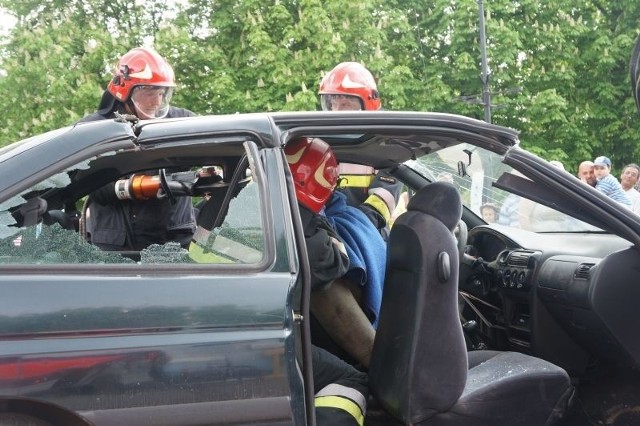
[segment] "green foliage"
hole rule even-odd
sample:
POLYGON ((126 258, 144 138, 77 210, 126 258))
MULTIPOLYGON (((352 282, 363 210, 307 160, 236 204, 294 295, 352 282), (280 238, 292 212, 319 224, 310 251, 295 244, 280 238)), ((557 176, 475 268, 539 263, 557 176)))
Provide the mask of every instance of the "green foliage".
MULTIPOLYGON (((135 45, 152 45, 174 65, 179 87, 173 102, 203 115, 241 112, 319 109, 317 87, 323 75, 341 61, 359 61, 371 70, 378 81, 384 109, 450 112, 483 119, 478 1, 363 0, 359 2, 308 0, 219 0, 186 0, 169 7, 165 0, 42 0, 0 1, 0 6, 18 18, 18 24, 0 42, 0 96, 3 101, 3 113, 0 117, 0 145, 72 123, 95 109, 118 57, 135 45)), ((571 172, 580 161, 608 154, 617 166, 640 159, 640 118, 631 97, 628 70, 630 50, 637 36, 640 3, 634 1, 552 0, 548 2, 497 0, 484 3, 493 123, 519 129, 523 147, 549 159, 560 159, 571 172)))

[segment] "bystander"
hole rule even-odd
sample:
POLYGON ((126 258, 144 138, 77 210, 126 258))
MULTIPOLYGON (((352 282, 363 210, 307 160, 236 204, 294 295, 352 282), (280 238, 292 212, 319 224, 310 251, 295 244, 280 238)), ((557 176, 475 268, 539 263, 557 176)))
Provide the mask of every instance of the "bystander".
POLYGON ((594 171, 594 165, 592 161, 584 161, 579 165, 578 172, 578 178, 589 185, 595 187, 597 182, 596 177, 594 171))
POLYGON ((500 208, 497 223, 513 227, 520 227, 519 207, 521 202, 521 196, 514 194, 509 194, 504 200, 500 208))
POLYGON ((640 165, 632 163, 625 166, 621 174, 620 182, 623 190, 631 202, 631 208, 634 213, 640 214, 640 192, 634 187, 637 185, 640 175, 640 165))
POLYGON ((608 157, 600 156, 594 160, 594 171, 597 180, 596 189, 615 201, 631 209, 631 202, 623 190, 618 180, 610 173, 611 165, 611 161, 608 157))
POLYGON ((484 203, 480 208, 481 215, 484 221, 488 223, 495 223, 498 218, 498 209, 494 204, 490 203, 484 203))

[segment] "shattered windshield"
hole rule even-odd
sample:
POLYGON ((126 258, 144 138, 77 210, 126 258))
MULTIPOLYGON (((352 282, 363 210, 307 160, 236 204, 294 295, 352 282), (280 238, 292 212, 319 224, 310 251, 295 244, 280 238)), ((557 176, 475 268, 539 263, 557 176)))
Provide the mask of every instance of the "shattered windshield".
POLYGON ((432 181, 437 180, 446 181, 458 187, 464 205, 487 223, 495 223, 536 232, 587 232, 600 231, 598 228, 555 210, 515 194, 497 188, 492 185, 504 172, 519 174, 509 166, 502 163, 502 156, 479 147, 467 144, 461 144, 440 150, 436 152, 404 163, 432 181), (465 164, 465 170, 460 170, 460 164, 465 164))

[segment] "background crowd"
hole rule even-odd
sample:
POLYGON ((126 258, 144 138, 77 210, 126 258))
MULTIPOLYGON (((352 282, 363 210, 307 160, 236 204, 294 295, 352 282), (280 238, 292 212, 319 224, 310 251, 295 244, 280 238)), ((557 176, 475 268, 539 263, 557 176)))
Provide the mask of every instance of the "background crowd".
MULTIPOLYGON (((587 160, 580 163, 576 172, 577 178, 584 184, 592 187, 606 195, 621 208, 629 209, 636 214, 640 214, 640 165, 633 163, 625 165, 619 172, 619 180, 612 168, 611 160, 605 156, 600 156, 592 160, 587 160)), ((520 227, 531 230, 536 230, 536 223, 529 218, 536 217, 536 221, 545 220, 553 220, 554 216, 559 217, 553 210, 523 198, 515 194, 510 194, 499 204, 488 202, 480 206, 480 214, 487 223, 497 223, 514 227, 520 227)), ((559 161, 553 160, 549 163, 565 171, 564 165, 559 161)))

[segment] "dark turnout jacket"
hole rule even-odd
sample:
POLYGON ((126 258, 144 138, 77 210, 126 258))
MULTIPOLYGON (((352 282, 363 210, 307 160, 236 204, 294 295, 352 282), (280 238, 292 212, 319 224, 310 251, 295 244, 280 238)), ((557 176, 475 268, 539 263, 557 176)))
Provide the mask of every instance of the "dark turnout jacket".
POLYGON ((336 232, 329 223, 326 218, 318 214, 312 212, 303 206, 300 206, 300 212, 310 265, 312 291, 324 288, 337 279, 345 275, 348 270, 349 264, 349 260, 343 245, 336 232))
MULTIPOLYGON (((138 251, 154 243, 161 244, 172 241, 178 242, 184 247, 188 246, 196 227, 195 214, 190 197, 177 197, 174 205, 166 198, 141 201, 116 199, 114 182, 104 186, 91 194, 87 222, 87 229, 92 243, 104 250, 133 250, 138 251)), ((123 104, 116 100, 109 92, 105 91, 97 112, 91 114, 78 121, 81 123, 115 118, 116 111, 123 110, 123 104)), ((170 106, 166 118, 188 117, 197 115, 186 109, 170 106)))
MULTIPOLYGON (((366 412, 368 393, 368 376, 343 360, 323 349, 312 345, 312 364, 314 384, 316 421, 319 426, 349 426, 362 425, 366 412)), ((312 290, 316 291, 328 286, 347 272, 349 265, 349 259, 337 234, 325 217, 315 213, 300 205, 300 212, 310 265, 312 290)))

